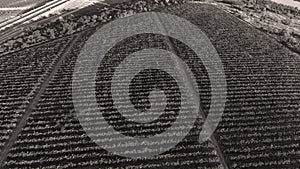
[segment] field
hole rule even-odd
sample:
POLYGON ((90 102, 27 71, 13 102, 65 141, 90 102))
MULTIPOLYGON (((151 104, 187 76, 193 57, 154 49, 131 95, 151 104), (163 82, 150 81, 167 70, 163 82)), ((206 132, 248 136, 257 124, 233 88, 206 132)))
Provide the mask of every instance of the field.
MULTIPOLYGON (((186 6, 187 11, 183 15, 207 33, 218 52, 224 64, 227 77, 228 93, 226 106, 222 121, 219 125, 216 135, 218 142, 222 148, 222 155, 227 159, 227 165, 231 168, 297 168, 299 165, 298 157, 296 152, 299 152, 299 104, 300 100, 299 91, 299 55, 294 54, 286 49, 264 34, 229 15, 210 6, 204 6, 200 8, 197 6, 186 6)), ((172 13, 180 15, 181 9, 171 9, 172 13)))
POLYGON ((5 20, 13 17, 20 13, 20 11, 18 10, 14 10, 12 11, 0 11, 0 22, 4 21, 5 20))
MULTIPOLYGON (((184 17, 205 32, 215 47, 224 65, 228 89, 225 111, 221 122, 211 139, 202 144, 198 144, 198 135, 204 120, 201 116, 184 140, 167 152, 147 160, 134 160, 113 155, 95 144, 87 135, 77 119, 72 99, 72 76, 77 57, 84 43, 94 31, 89 30, 11 54, 0 56, 1 92, 0 99, 1 103, 0 130, 1 135, 0 146, 1 150, 0 159, 0 167, 7 168, 176 168, 200 168, 207 169, 228 168, 232 169, 275 168, 297 168, 300 164, 299 158, 300 124, 300 56, 292 52, 270 37, 233 16, 211 5, 197 4, 186 4, 178 6, 159 9, 160 11, 184 17)), ((199 88, 201 106, 206 116, 210 106, 210 84, 206 70, 197 56, 180 42, 167 39, 163 36, 148 34, 141 34, 127 39, 108 52, 104 66, 98 68, 96 94, 98 103, 107 106, 106 114, 111 124, 120 131, 128 135, 135 135, 140 134, 138 129, 134 130, 117 118, 111 118, 115 114, 112 103, 105 90, 109 85, 110 70, 130 53, 142 49, 152 47, 168 50, 175 49, 180 57, 185 58, 188 63, 200 63, 192 66, 199 72, 195 75, 199 88)), ((147 95, 147 85, 139 86, 137 82, 133 87, 145 89, 135 95, 143 97, 147 95)), ((166 126, 161 126, 152 130, 143 130, 142 134, 150 135, 159 131, 166 126)), ((90 120, 90 127, 97 127, 97 120, 90 120)), ((118 91, 126 88, 120 81, 118 91)), ((141 76, 148 81, 153 78, 142 74, 141 76)), ((176 97, 176 91, 171 91, 170 95, 176 97)), ((83 105, 90 100, 82 100, 83 105)), ((82 84, 84 93, 84 87, 90 87, 82 84)), ((166 83, 162 78, 161 83, 166 83)))
POLYGON ((1 84, 0 82, 1 90, 1 137, 0 148, 2 148, 15 126, 18 120, 26 110, 30 101, 31 101, 44 80, 49 74, 55 64, 61 53, 59 52, 68 42, 70 38, 66 38, 58 42, 56 41, 8 55, 2 56, 0 57, 1 63, 1 84))
POLYGON ((14 17, 28 10, 28 9, 32 9, 33 7, 37 5, 41 5, 52 0, 2 0, 0 3, 0 23, 6 20, 14 17), (1 8, 25 8, 25 9, 7 10, 1 10, 1 8))
POLYGON ((31 6, 35 5, 39 3, 50 1, 51 0, 2 0, 0 3, 0 7, 22 7, 31 6))

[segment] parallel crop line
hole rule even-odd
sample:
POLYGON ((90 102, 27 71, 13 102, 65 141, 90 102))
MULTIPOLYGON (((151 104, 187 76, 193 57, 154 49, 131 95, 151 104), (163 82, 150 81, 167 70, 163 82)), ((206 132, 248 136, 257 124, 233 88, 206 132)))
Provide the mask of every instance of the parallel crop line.
MULTIPOLYGON (((228 163, 227 165, 223 152, 222 154, 222 152, 220 147, 214 135, 214 134, 209 138, 211 138, 212 144, 213 144, 215 149, 217 153, 217 157, 219 157, 221 165, 225 168, 223 169, 229 169, 228 163)), ((170 46, 170 49, 174 52, 172 53, 178 54, 178 51, 177 51, 175 46, 170 39, 170 38, 167 37, 165 38, 167 42, 170 46)), ((157 15, 157 17, 155 18, 158 22, 159 23, 158 26, 165 32, 167 32, 166 28, 164 27, 162 19, 157 15)), ((200 103, 200 106, 199 111, 203 118, 205 118, 206 117, 202 107, 200 103)), ((192 81, 189 77, 187 73, 188 72, 183 71, 183 72, 188 79, 188 82, 192 82, 192 81)), ((192 87, 192 85, 190 84, 188 85, 192 87)), ((195 90, 194 87, 193 90, 195 90)))
POLYGON ((29 118, 29 117, 37 105, 42 95, 45 91, 51 80, 57 71, 60 65, 63 63, 65 56, 77 40, 80 35, 75 35, 69 42, 67 46, 66 47, 61 49, 58 54, 60 57, 49 75, 45 80, 36 94, 36 95, 33 99, 29 104, 24 114, 15 128, 9 139, 6 143, 0 155, 0 168, 2 168, 11 148, 12 148, 14 144, 22 130, 26 125, 29 118))

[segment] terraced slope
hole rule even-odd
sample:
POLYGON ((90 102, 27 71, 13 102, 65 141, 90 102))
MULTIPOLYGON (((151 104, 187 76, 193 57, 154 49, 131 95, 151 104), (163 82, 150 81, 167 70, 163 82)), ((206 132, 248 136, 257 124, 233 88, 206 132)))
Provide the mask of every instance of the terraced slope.
MULTIPOLYGON (((204 119, 199 118, 194 128, 182 142, 169 151, 146 161, 142 160, 133 160, 112 155, 91 141, 78 122, 72 101, 72 75, 77 56, 85 41, 89 36, 91 32, 82 33, 78 38, 72 40, 73 48, 63 54, 64 58, 49 81, 25 123, 16 140, 9 139, 12 147, 7 155, 0 154, 5 161, 2 168, 160 168, 205 168, 209 169, 222 168, 295 168, 299 167, 300 91, 299 85, 300 79, 300 55, 294 54, 271 38, 234 17, 210 5, 197 4, 186 4, 181 6, 164 9, 160 11, 182 16, 193 23, 206 33, 218 52, 224 65, 228 88, 228 95, 223 119, 211 140, 199 145, 197 141, 199 132, 204 119)), ((107 59, 104 65, 98 69, 97 86, 96 90, 98 102, 106 105, 109 111, 105 112, 112 125, 120 123, 120 118, 110 118, 114 113, 111 102, 106 96, 105 90, 108 84, 101 82, 109 80, 110 70, 119 62, 132 52, 151 47, 168 50, 174 49, 178 56, 187 59, 188 63, 198 62, 197 57, 193 52, 183 44, 173 39, 167 39, 163 36, 152 34, 142 34, 127 39, 120 43, 107 54, 107 59)), ((199 71, 196 75, 203 111, 207 114, 210 104, 210 85, 205 68, 202 64, 194 64, 194 68, 199 71)), ((137 135, 139 131, 133 131, 126 125, 116 125, 115 128, 126 134, 137 135)), ((139 87, 147 89, 151 84, 138 82, 133 84, 133 90, 139 87)), ((146 130, 141 134, 148 135, 158 132, 166 126, 161 126, 153 130, 146 130)), ((148 83, 152 77, 145 72, 139 75, 148 83)), ((163 78, 158 78, 160 83, 169 83, 163 78)), ((137 96, 144 97, 144 89, 141 94, 132 92, 137 96)), ((97 121, 91 120, 91 127, 95 127, 97 121)), ((10 59, 16 66, 19 59, 10 59)), ((172 90, 170 95, 176 97, 176 90, 172 90)), ((16 68, 5 66, 13 72, 16 68)), ((8 58, 2 56, 3 64, 8 58)), ((119 83, 120 90, 126 87, 119 83)), ((82 104, 87 103, 89 100, 82 100, 82 104)), ((157 77, 165 75, 158 73, 157 77)), ((31 54, 37 49, 33 48, 31 54)), ((13 83, 19 83, 19 79, 13 83)), ((10 77, 1 76, 5 79, 10 77)))

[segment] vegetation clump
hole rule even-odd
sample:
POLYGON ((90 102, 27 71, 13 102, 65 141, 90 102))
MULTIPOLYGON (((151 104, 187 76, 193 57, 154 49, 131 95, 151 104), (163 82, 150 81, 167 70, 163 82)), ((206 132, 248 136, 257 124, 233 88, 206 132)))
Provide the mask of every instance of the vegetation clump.
POLYGON ((0 46, 0 53, 6 53, 22 49, 32 45, 68 35, 84 30, 88 28, 95 27, 115 19, 129 16, 137 13, 151 11, 159 7, 174 5, 184 3, 186 0, 133 0, 135 1, 125 2, 103 7, 95 12, 90 12, 89 14, 71 15, 48 22, 41 25, 33 26, 25 29, 22 34, 7 41, 0 46))

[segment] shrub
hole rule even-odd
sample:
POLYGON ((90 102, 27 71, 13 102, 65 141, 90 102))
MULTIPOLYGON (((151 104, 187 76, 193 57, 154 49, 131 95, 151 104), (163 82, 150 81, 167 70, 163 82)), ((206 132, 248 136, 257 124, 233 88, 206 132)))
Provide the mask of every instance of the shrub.
POLYGON ((129 2, 125 1, 124 3, 118 4, 111 6, 106 7, 96 14, 87 15, 79 16, 70 15, 64 18, 60 18, 44 24, 42 25, 32 26, 28 28, 24 29, 23 35, 17 37, 18 41, 12 39, 7 41, 4 45, 0 46, 0 53, 8 52, 16 49, 15 47, 19 48, 18 49, 27 47, 36 43, 39 43, 48 40, 72 34, 76 32, 81 31, 90 27, 94 27, 98 25, 98 24, 102 24, 117 18, 120 18, 132 15, 136 13, 150 11, 160 6, 167 6, 176 4, 180 4, 185 2, 185 0, 134 0, 129 2))

